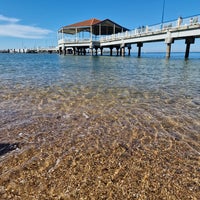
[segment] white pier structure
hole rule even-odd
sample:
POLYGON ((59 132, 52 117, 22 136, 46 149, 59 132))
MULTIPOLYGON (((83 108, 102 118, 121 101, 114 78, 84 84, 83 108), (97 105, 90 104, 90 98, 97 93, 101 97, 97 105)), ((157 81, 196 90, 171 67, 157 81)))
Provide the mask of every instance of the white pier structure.
POLYGON ((98 47, 99 49, 100 47, 103 51, 103 47, 101 48, 100 41, 102 36, 109 36, 113 34, 124 33, 122 32, 129 31, 127 28, 123 27, 116 23, 108 19, 103 20, 99 20, 94 18, 92 19, 91 19, 80 22, 66 26, 62 27, 58 32, 58 38, 59 36, 58 42, 59 52, 64 54, 69 53, 77 54, 79 55, 86 54, 86 49, 90 49, 91 54, 93 55, 93 49, 95 49, 97 54, 98 47))
MULTIPOLYGON (((185 58, 189 58, 190 45, 195 43, 195 38, 200 38, 200 29, 199 16, 194 16, 186 18, 179 18, 176 20, 163 23, 151 26, 144 26, 137 28, 133 30, 129 30, 115 23, 108 19, 103 21, 98 20, 98 22, 93 24, 89 27, 75 27, 74 32, 70 32, 64 27, 58 31, 61 33, 61 39, 58 40, 59 49, 61 53, 67 49, 72 49, 71 52, 75 54, 78 52, 78 54, 85 54, 88 47, 93 55, 93 49, 96 49, 96 55, 99 48, 101 51, 101 56, 103 53, 103 48, 110 48, 110 54, 112 57, 113 48, 116 48, 117 55, 125 55, 125 49, 128 48, 128 55, 130 55, 131 45, 137 44, 138 50, 138 57, 142 56, 141 55, 141 49, 144 43, 157 42, 163 42, 166 46, 166 58, 169 58, 171 53, 171 45, 177 40, 185 40, 186 47, 185 52, 185 58), (84 32, 90 33, 89 38, 79 38, 80 34, 84 34, 84 32), (64 33, 75 35, 75 39, 71 37, 72 38, 64 38, 64 33)), ((71 31, 71 25, 66 27, 70 27, 71 31)))

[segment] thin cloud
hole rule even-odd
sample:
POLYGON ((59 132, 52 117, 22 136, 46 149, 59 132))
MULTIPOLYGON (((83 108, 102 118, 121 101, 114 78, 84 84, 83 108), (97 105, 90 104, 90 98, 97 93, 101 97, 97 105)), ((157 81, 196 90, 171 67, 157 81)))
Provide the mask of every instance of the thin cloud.
POLYGON ((47 29, 41 29, 43 28, 29 26, 16 24, 9 24, 5 25, 0 25, 0 36, 6 36, 22 38, 33 39, 38 39, 42 38, 50 33, 51 33, 51 31, 47 29))
POLYGON ((13 23, 19 22, 20 20, 16 18, 12 18, 1 15, 0 16, 0 21, 3 21, 13 23))
POLYGON ((44 29, 39 27, 26 25, 22 25, 17 22, 21 21, 19 19, 6 17, 2 15, 0 15, 0 36, 14 37, 18 38, 35 39, 39 39, 43 38, 53 31, 46 29, 44 29), (2 24, 1 22, 3 21, 4 23, 2 24))

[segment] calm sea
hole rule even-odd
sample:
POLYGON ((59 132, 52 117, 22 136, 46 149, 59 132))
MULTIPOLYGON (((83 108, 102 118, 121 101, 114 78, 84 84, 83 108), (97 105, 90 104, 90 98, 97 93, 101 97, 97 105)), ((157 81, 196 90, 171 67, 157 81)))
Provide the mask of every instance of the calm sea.
POLYGON ((186 134, 190 139, 190 132, 195 134, 199 139, 200 99, 200 53, 192 53, 189 60, 183 60, 184 55, 180 53, 173 53, 171 60, 166 60, 164 54, 160 53, 145 53, 141 59, 137 59, 135 54, 130 57, 90 56, 61 56, 53 54, 0 54, 0 127, 6 128, 19 123, 23 123, 23 120, 27 121, 27 116, 31 118, 40 114, 51 114, 63 112, 65 104, 75 106, 77 102, 82 103, 86 110, 94 109, 94 112, 111 112, 120 106, 123 111, 132 109, 139 110, 137 118, 141 115, 146 115, 159 123, 162 123, 158 116, 167 118, 188 131, 173 133, 169 131, 167 134, 173 134, 178 135, 186 134), (109 109, 102 111, 102 104, 110 105, 109 109), (90 109, 90 104, 94 105, 90 109))
POLYGON ((5 198, 18 197, 37 199, 45 193, 46 197, 61 197, 69 199, 79 199, 83 197, 110 197, 114 199, 123 199, 128 196, 132 199, 155 199, 159 198, 180 199, 197 199, 199 195, 199 185, 200 125, 200 53, 191 53, 190 59, 184 61, 184 55, 180 53, 173 53, 171 59, 166 60, 164 54, 159 53, 143 54, 139 60, 134 54, 129 57, 92 56, 62 56, 54 54, 0 54, 0 162, 0 177, 1 193, 5 198), (122 198, 113 198, 117 196, 122 198))

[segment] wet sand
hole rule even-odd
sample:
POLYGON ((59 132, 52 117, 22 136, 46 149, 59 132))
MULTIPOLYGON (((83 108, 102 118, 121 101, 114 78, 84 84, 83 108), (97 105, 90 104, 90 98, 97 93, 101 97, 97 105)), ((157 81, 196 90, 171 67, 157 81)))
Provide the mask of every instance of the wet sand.
POLYGON ((0 115, 1 119, 0 134, 1 147, 0 164, 0 193, 1 199, 71 199, 136 199, 140 200, 151 199, 177 199, 186 200, 190 199, 197 200, 200 195, 200 142, 198 114, 197 112, 198 102, 193 102, 189 99, 183 98, 174 99, 164 94, 141 93, 132 89, 121 90, 111 89, 96 91, 86 88, 70 90, 59 88, 52 90, 36 91, 27 89, 17 93, 4 93, 0 106, 1 110, 0 115))

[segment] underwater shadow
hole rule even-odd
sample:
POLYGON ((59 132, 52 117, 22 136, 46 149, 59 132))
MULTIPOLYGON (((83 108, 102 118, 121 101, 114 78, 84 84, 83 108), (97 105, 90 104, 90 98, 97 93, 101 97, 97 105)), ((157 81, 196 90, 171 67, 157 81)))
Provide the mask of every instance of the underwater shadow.
POLYGON ((18 148, 19 146, 19 144, 17 143, 9 144, 11 143, 0 143, 0 156, 4 155, 5 154, 18 148))

